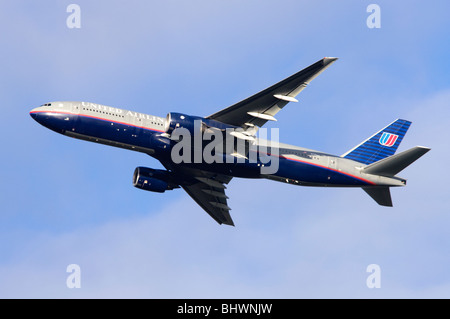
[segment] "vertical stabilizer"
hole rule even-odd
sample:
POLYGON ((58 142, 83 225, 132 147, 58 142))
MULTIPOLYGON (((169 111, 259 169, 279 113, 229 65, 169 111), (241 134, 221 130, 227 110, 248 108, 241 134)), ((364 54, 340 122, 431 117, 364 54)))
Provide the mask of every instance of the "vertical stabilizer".
POLYGON ((410 121, 398 119, 367 139, 346 153, 341 156, 342 157, 360 162, 368 165, 382 159, 393 155, 396 151, 408 129, 411 123, 410 121))

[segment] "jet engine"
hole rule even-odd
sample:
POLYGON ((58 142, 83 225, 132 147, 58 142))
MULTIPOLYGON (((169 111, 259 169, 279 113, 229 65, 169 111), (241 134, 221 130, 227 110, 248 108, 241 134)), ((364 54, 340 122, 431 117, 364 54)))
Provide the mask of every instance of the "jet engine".
POLYGON ((133 177, 133 185, 134 187, 148 191, 163 193, 167 190, 171 190, 178 187, 178 185, 173 185, 170 181, 171 177, 168 171, 149 168, 143 167, 137 167, 134 172, 133 177))
POLYGON ((198 130, 200 132, 204 130, 203 118, 195 116, 192 116, 184 114, 171 112, 167 114, 165 125, 165 133, 170 134, 177 128, 184 128, 188 130, 192 135, 194 132, 194 130, 198 130))

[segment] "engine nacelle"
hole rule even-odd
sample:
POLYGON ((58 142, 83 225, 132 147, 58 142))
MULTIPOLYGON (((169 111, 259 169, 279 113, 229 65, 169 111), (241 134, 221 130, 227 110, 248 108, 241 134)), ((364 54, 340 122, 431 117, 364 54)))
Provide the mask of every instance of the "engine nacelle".
POLYGON ((165 133, 171 134, 175 129, 180 128, 184 128, 188 130, 193 135, 195 128, 200 132, 203 126, 203 118, 196 116, 192 116, 184 114, 172 112, 167 114, 165 125, 165 133), (196 121, 198 121, 196 125, 196 121))
POLYGON ((169 183, 170 176, 169 175, 170 173, 164 170, 160 170, 143 167, 137 167, 134 172, 133 177, 133 186, 137 188, 149 191, 162 193, 168 190, 172 190, 173 188, 169 183))
POLYGON ((197 116, 193 116, 180 113, 171 112, 167 114, 165 125, 164 132, 170 135, 175 130, 179 128, 183 128, 189 131, 192 137, 196 134, 202 134, 209 128, 217 129, 224 133, 226 129, 234 129, 237 127, 214 120, 197 116))

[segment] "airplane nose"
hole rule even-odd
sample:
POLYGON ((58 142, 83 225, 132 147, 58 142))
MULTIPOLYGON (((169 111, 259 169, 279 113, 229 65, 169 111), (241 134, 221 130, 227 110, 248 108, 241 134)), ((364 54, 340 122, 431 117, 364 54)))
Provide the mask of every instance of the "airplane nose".
POLYGON ((35 120, 37 120, 37 116, 38 112, 37 113, 37 108, 35 108, 31 110, 29 114, 30 114, 31 117, 35 120))
POLYGON ((65 129, 67 131, 70 121, 66 119, 69 117, 63 113, 60 114, 51 110, 51 108, 44 107, 50 105, 43 105, 43 106, 32 109, 29 113, 32 118, 37 122, 47 128, 59 133, 64 133, 65 129))

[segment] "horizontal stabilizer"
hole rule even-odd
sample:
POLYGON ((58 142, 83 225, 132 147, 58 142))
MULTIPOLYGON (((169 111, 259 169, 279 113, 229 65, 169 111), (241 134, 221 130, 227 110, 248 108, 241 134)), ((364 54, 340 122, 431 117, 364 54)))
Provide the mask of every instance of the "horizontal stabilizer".
POLYGON ((393 206, 389 187, 363 187, 363 190, 376 201, 379 205, 384 206, 392 207, 393 206))
POLYGON ((395 155, 385 158, 374 163, 364 168, 362 172, 369 174, 385 176, 390 177, 394 176, 426 153, 430 150, 430 148, 419 146, 415 147, 395 155))

